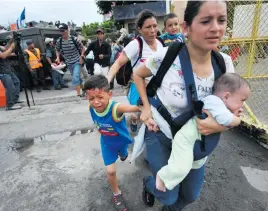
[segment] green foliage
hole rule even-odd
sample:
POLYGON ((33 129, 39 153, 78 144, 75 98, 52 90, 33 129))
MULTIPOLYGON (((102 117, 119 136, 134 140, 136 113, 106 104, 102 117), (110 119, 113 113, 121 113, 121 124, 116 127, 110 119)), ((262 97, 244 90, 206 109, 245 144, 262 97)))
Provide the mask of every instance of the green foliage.
MULTIPOLYGON (((112 40, 116 40, 120 37, 120 33, 118 32, 114 32, 110 33, 106 33, 105 35, 105 39, 110 38, 112 40)), ((95 35, 91 35, 87 37, 87 39, 96 40, 96 35, 94 34, 95 35)))
POLYGON ((103 29, 105 33, 108 33, 113 32, 115 27, 114 22, 113 20, 107 20, 109 21, 105 21, 102 23, 101 24, 97 22, 93 23, 91 23, 87 25, 84 24, 82 27, 82 32, 85 37, 87 37, 91 35, 95 35, 96 34, 96 30, 99 28, 103 29))
POLYGON ((153 1, 148 1, 150 0, 144 1, 119 1, 107 0, 105 1, 95 0, 97 7, 98 5, 99 10, 98 12, 103 15, 106 14, 107 14, 112 11, 112 7, 114 1, 115 5, 116 6, 127 5, 137 3, 137 4, 151 2, 155 2, 153 1))

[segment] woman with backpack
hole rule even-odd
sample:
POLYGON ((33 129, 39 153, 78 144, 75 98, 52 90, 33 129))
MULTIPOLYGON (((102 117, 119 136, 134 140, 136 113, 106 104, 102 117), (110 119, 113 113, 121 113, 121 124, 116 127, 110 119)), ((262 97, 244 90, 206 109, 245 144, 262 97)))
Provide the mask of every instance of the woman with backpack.
MULTIPOLYGON (((162 50, 163 46, 162 42, 157 39, 158 26, 157 22, 156 17, 151 11, 145 10, 140 13, 136 21, 137 29, 140 35, 141 36, 131 41, 123 50, 119 57, 114 63, 109 72, 108 77, 109 82, 113 81, 112 80, 119 71, 123 69, 122 67, 131 67, 129 68, 124 68, 131 73, 135 71, 140 64, 144 63, 147 58, 154 53, 162 50), (126 64, 130 61, 131 64, 129 65, 126 64)), ((130 80, 130 86, 128 94, 128 98, 131 105, 137 105, 139 97, 135 84, 130 80)), ((130 126, 132 131, 135 132, 137 131, 137 117, 132 114, 131 120, 131 124, 130 126)), ((149 78, 145 80, 148 82, 151 79, 149 78)))
MULTIPOLYGON (((163 192, 156 189, 156 174, 163 166, 167 165, 170 156, 172 145, 172 140, 168 138, 160 129, 152 117, 151 104, 167 122, 172 130, 178 131, 178 125, 184 125, 189 119, 193 117, 193 100, 201 100, 212 93, 212 87, 215 79, 226 72, 234 72, 234 67, 229 56, 214 51, 220 43, 226 29, 227 23, 227 5, 226 1, 220 0, 216 1, 188 1, 184 16, 184 23, 183 27, 184 33, 188 38, 187 44, 174 43, 167 49, 165 49, 147 58, 145 64, 141 66, 134 72, 133 77, 142 101, 144 107, 141 116, 141 118, 147 127, 144 138, 147 150, 147 158, 154 177, 145 177, 143 181, 143 200, 146 205, 152 207, 154 203, 155 197, 164 205, 162 210, 167 211, 175 211, 182 210, 184 207, 193 202, 199 197, 201 188, 204 180, 205 168, 206 163, 198 167, 194 166, 180 184, 173 189, 163 192), (145 87, 145 79, 154 75, 150 82, 155 82, 153 87, 150 83, 145 87), (179 46, 178 50, 171 53, 171 51, 175 45, 179 46), (172 56, 171 63, 163 67, 172 56), (162 82, 154 88, 160 77, 162 82), (160 76, 159 72, 166 73, 160 76)), ((209 113, 205 111, 208 116, 205 120, 196 119, 199 132, 205 136, 204 149, 196 144, 193 150, 196 163, 210 154, 217 145, 219 138, 221 132, 227 129, 216 122, 209 113)))

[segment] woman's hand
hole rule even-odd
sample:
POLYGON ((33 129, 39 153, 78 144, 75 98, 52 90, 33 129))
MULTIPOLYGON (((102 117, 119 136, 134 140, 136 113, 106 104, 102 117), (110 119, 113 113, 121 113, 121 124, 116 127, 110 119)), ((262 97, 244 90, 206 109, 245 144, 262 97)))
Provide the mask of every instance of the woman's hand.
POLYGON ((157 173, 156 178, 156 189, 163 192, 166 192, 166 188, 164 183, 161 179, 157 173))
POLYGON ((225 131, 227 128, 217 123, 217 122, 207 110, 203 110, 203 112, 207 114, 209 116, 206 119, 202 120, 198 118, 196 118, 197 125, 199 132, 203 135, 208 135, 219 132, 225 131))
POLYGON ((152 115, 151 109, 150 107, 146 108, 143 106, 139 106, 140 111, 142 112, 140 118, 144 123, 147 127, 149 131, 152 131, 157 132, 159 129, 157 123, 153 120, 152 115))
POLYGON ((150 118, 152 118, 152 114, 151 109, 150 107, 145 108, 147 107, 144 106, 140 107, 141 113, 142 111, 140 118, 144 123, 146 121, 150 118))
POLYGON ((154 118, 150 118, 145 121, 144 122, 150 132, 151 131, 158 132, 159 130, 157 123, 152 119, 154 118))

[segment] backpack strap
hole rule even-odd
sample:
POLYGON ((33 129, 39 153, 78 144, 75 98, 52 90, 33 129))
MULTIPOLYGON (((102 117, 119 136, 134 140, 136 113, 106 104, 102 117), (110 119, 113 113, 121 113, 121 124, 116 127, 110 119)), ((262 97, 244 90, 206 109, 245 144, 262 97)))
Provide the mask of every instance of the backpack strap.
POLYGON ((156 74, 150 81, 146 88, 147 95, 150 97, 154 97, 158 88, 161 86, 163 79, 165 75, 169 69, 179 53, 181 49, 184 45, 183 43, 175 42, 173 42, 168 48, 167 52, 156 74))
POLYGON ((77 41, 74 36, 71 35, 71 37, 72 41, 79 53, 81 56, 81 49, 79 47, 77 43, 77 41))
POLYGON ((198 100, 198 98, 195 84, 191 61, 190 62, 190 57, 186 46, 184 46, 181 50, 179 54, 179 57, 181 65, 181 70, 182 70, 185 83, 185 87, 186 91, 188 104, 189 108, 193 109, 193 102, 198 100))
POLYGON ((217 51, 213 50, 211 53, 212 57, 212 63, 214 71, 215 76, 215 80, 219 78, 221 75, 226 73, 226 66, 225 61, 222 55, 217 51), (218 65, 218 68, 214 66, 217 65, 218 65))
POLYGON ((60 37, 59 40, 60 50, 63 56, 64 53, 62 49, 62 37, 60 37))
POLYGON ((139 37, 134 38, 138 41, 139 48, 139 52, 138 57, 134 64, 133 63, 132 70, 134 68, 138 61, 142 58, 143 44, 142 38, 138 36, 139 37))

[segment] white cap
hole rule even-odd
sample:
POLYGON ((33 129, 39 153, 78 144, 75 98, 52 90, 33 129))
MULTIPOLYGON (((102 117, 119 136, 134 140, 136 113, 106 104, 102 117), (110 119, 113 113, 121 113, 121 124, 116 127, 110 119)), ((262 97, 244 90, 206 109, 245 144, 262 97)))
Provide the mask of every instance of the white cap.
POLYGON ((45 44, 47 44, 54 41, 54 39, 52 38, 46 38, 45 40, 45 44))

